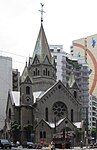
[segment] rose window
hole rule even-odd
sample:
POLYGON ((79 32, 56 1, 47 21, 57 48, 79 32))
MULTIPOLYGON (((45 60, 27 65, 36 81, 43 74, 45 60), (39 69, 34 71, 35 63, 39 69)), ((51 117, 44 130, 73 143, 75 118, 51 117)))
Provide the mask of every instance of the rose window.
POLYGON ((53 106, 53 111, 56 116, 63 116, 65 114, 66 110, 66 105, 62 102, 56 102, 53 106))

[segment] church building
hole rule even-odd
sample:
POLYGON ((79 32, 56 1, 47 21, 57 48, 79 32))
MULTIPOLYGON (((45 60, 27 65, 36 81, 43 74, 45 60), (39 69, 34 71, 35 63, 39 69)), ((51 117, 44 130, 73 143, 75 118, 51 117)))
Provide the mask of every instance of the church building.
POLYGON ((20 90, 19 92, 11 91, 8 92, 8 96, 6 109, 6 113, 5 132, 7 137, 11 139, 16 140, 13 138, 18 138, 21 142, 25 140, 30 140, 35 142, 46 141, 46 143, 50 143, 52 141, 54 133, 60 133, 64 131, 67 126, 68 126, 68 131, 75 131, 76 127, 73 123, 81 121, 80 112, 81 105, 80 104, 79 89, 76 83, 74 78, 73 71, 71 71, 70 80, 69 78, 68 84, 66 87, 60 80, 56 83, 56 66, 55 61, 51 54, 46 37, 43 26, 43 22, 41 21, 40 31, 39 32, 35 47, 33 54, 33 56, 29 58, 29 60, 28 64, 26 63, 25 67, 22 74, 20 78, 20 90), (15 135, 15 131, 17 131, 16 133, 15 135))

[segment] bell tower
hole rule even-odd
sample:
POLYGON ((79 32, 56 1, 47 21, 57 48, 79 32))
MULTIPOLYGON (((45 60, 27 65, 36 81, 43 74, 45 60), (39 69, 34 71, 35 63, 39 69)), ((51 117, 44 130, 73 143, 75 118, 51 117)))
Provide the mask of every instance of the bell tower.
POLYGON ((32 109, 33 111, 32 107, 34 99, 33 101, 33 95, 32 90, 33 92, 32 87, 32 80, 30 76, 29 69, 28 71, 27 63, 26 65, 20 79, 20 108, 21 106, 20 111, 20 120, 22 135, 21 133, 22 137, 21 135, 22 140, 25 140, 25 135, 24 130, 25 132, 26 128, 30 126, 31 127, 33 127, 33 114, 32 109))

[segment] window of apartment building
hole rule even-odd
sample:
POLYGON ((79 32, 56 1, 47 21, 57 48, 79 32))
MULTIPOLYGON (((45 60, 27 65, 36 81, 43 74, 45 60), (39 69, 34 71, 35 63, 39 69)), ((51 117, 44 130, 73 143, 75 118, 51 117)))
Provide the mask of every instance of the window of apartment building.
POLYGON ((58 56, 54 55, 54 58, 57 59, 57 57, 58 56))
POLYGON ((60 52, 60 49, 57 49, 57 52, 60 52))
POLYGON ((86 70, 87 70, 87 66, 83 66, 83 69, 86 70))
POLYGON ((53 50, 55 49, 50 49, 51 52, 55 51, 53 50))

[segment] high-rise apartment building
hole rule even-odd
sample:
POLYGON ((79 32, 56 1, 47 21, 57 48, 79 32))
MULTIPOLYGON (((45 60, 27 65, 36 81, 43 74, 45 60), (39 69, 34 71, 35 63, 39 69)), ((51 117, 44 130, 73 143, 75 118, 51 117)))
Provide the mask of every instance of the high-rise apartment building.
POLYGON ((63 50, 63 46, 61 45, 49 45, 49 46, 52 56, 54 56, 56 64, 57 74, 56 72, 57 80, 57 81, 60 80, 64 83, 65 86, 66 84, 66 77, 65 74, 66 76, 66 71, 65 69, 63 74, 63 72, 62 69, 63 71, 62 67, 66 68, 66 54, 63 50), (63 63, 64 63, 64 67, 63 64, 63 63), (63 61, 65 62, 61 62, 63 61), (64 57, 64 60, 63 59, 64 57))
POLYGON ((97 98, 95 96, 91 95, 89 97, 89 112, 88 119, 89 129, 96 128, 97 114, 97 98))
MULTIPOLYGON (((80 91, 80 101, 82 105, 81 112, 81 118, 85 120, 86 118, 86 111, 88 107, 89 93, 89 89, 88 84, 89 86, 88 79, 88 66, 84 61, 78 60, 79 59, 73 57, 73 56, 68 54, 68 56, 66 58, 66 82, 68 82, 68 80, 72 70, 73 70, 74 76, 75 74, 75 79, 80 91)), ((63 70, 64 72, 64 69, 63 70)))
POLYGON ((73 47, 73 49, 71 49, 71 51, 73 55, 74 56, 78 58, 84 57, 89 67, 89 92, 90 94, 96 96, 97 98, 97 34, 93 35, 83 38, 76 40, 75 39, 72 43, 73 47))
POLYGON ((0 56, 0 130, 4 127, 6 112, 6 106, 7 100, 8 90, 11 89, 12 91, 12 59, 10 57, 6 57, 0 56))

